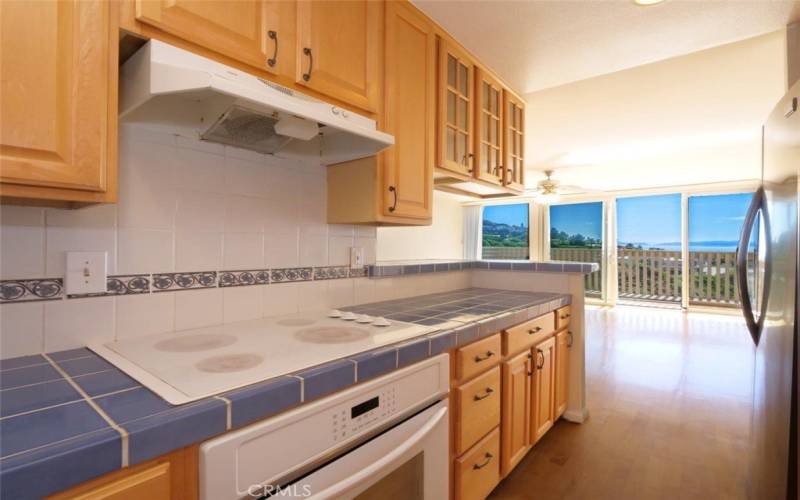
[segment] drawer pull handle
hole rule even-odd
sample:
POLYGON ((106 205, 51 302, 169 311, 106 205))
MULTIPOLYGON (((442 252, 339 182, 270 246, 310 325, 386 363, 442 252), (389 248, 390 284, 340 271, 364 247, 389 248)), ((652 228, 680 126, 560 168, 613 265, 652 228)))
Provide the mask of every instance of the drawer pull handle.
POLYGON ((560 319, 566 319, 570 318, 570 314, 568 313, 562 315, 561 314, 560 319))
POLYGON ((475 401, 479 401, 484 399, 490 396, 494 391, 490 388, 486 388, 485 393, 482 395, 477 394, 473 396, 475 401))
POLYGON ((485 455, 485 461, 479 464, 474 464, 473 467, 474 470, 478 470, 483 468, 488 465, 491 461, 493 457, 492 453, 486 452, 485 455))
POLYGON ((393 212, 396 210, 397 204, 397 190, 395 186, 391 185, 388 187, 389 193, 390 191, 393 195, 393 205, 388 208, 389 212, 393 212))
POLYGON ((537 349, 537 356, 539 357, 539 361, 536 368, 539 370, 543 369, 545 359, 543 350, 537 349))
POLYGON ((572 347, 573 343, 573 333, 570 331, 568 331, 567 343, 567 347, 572 347))
POLYGON ((277 32, 273 30, 268 30, 268 38, 274 40, 274 50, 272 58, 267 59, 267 63, 270 67, 274 67, 276 65, 278 52, 278 43, 277 32))
POLYGON ((488 359, 494 355, 495 353, 492 351, 487 351, 485 355, 486 356, 481 357, 480 355, 476 355, 474 359, 476 363, 484 361, 488 359))
POLYGON ((531 335, 537 333, 542 330, 542 328, 541 326, 537 326, 533 328, 528 330, 528 333, 531 335))

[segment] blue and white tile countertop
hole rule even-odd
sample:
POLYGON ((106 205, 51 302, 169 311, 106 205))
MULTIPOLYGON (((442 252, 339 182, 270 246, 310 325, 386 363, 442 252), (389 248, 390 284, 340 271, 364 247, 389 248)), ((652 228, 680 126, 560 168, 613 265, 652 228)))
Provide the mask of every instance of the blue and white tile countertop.
POLYGON ((408 261, 386 261, 367 266, 367 275, 371 278, 380 278, 414 274, 473 269, 559 273, 569 273, 588 274, 599 270, 599 264, 592 262, 571 262, 553 261, 539 262, 515 260, 459 260, 430 260, 408 261))
POLYGON ((265 381, 182 406, 172 406, 103 359, 85 348, 0 360, 0 497, 21 499, 45 496, 126 466, 133 465, 271 416, 297 405, 319 398, 424 359, 569 304, 570 295, 472 288, 468 289, 350 307, 352 311, 430 326, 420 337, 395 345, 387 346, 265 381))

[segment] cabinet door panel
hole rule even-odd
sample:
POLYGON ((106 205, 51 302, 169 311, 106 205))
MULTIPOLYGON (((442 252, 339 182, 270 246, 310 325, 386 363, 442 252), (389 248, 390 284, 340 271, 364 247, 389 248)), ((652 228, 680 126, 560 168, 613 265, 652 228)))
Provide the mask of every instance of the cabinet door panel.
POLYGON ((290 43, 293 36, 279 25, 279 2, 271 2, 256 0, 237 0, 233 1, 213 0, 136 0, 136 19, 159 29, 206 48, 266 71, 277 72, 285 58, 276 57, 273 64, 269 64, 268 59, 272 59, 275 54, 275 49, 283 43, 290 43), (274 32, 274 36, 270 35, 270 31, 274 32))
POLYGON ((3 183, 31 186, 50 187, 92 192, 104 192, 108 186, 109 146, 116 143, 115 126, 109 121, 110 109, 116 110, 116 82, 110 80, 112 56, 109 40, 110 32, 110 7, 107 2, 96 1, 23 2, 0 2, 0 71, 2 75, 0 93, 0 169, 3 183))
POLYGON ((377 111, 380 86, 380 61, 383 3, 368 0, 328 1, 300 0, 297 5, 297 28, 298 42, 296 73, 296 82, 320 92, 368 111, 377 111))
POLYGON ((386 131, 395 136, 395 144, 384 153, 383 214, 387 216, 430 218, 432 214, 432 197, 435 121, 435 35, 432 24, 409 7, 398 2, 388 2, 386 6, 386 56, 385 60, 386 76, 384 120, 386 131))
POLYGON ((530 442, 529 433, 531 390, 531 352, 524 352, 503 363, 502 370, 502 399, 501 444, 501 475, 506 476, 522 459, 528 451, 530 442))
POLYGON ((503 128, 504 120, 503 89, 502 84, 480 68, 476 68, 476 75, 475 107, 477 115, 475 139, 475 160, 477 167, 474 172, 475 176, 479 179, 500 185, 503 181, 504 173, 503 147, 504 137, 503 128))
POLYGON ((553 425, 554 415, 554 391, 555 365, 554 361, 555 353, 555 338, 551 338, 534 347, 532 351, 534 365, 533 376, 531 435, 532 444, 537 442, 553 425))
POLYGON ((474 96, 474 64, 466 54, 446 40, 440 40, 439 44, 438 79, 439 83, 438 102, 439 108, 437 124, 438 146, 437 166, 464 176, 472 176, 474 164, 474 120, 473 116, 474 96))
POLYGON ((556 335, 555 360, 555 402, 554 419, 559 418, 566 410, 568 394, 569 368, 569 352, 571 333, 564 329, 556 335))
POLYGON ((504 161, 504 170, 503 183, 509 188, 519 192, 524 191, 524 171, 525 103, 504 89, 503 95, 504 107, 504 161))

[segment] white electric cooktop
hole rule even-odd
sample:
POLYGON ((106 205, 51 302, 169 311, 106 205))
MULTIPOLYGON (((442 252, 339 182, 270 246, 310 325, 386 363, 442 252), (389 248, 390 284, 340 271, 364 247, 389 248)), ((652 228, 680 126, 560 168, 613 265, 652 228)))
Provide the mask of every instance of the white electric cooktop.
POLYGON ((394 321, 375 323, 374 318, 362 317, 348 320, 328 317, 329 312, 315 312, 289 315, 162 334, 151 335, 88 346, 95 352, 172 404, 178 405, 215 395, 233 389, 418 336, 429 331, 429 327, 394 321), (385 322, 387 326, 375 326, 385 322))

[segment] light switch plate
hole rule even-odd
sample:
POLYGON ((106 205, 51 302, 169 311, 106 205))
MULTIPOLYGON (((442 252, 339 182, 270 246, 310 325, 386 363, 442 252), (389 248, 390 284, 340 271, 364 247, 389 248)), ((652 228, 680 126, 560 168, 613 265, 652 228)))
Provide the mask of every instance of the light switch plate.
POLYGON ((66 265, 65 288, 68 295, 99 293, 107 292, 107 252, 66 252, 66 265))
POLYGON ((356 269, 364 267, 364 251, 363 247, 351 247, 350 258, 350 265, 351 269, 356 269))

